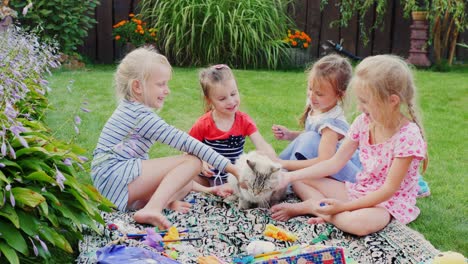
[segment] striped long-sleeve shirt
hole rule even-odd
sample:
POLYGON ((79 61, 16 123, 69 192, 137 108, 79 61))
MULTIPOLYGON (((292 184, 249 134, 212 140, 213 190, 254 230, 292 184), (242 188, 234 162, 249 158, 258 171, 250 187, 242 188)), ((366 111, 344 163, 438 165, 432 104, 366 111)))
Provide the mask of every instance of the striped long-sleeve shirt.
POLYGON ((182 131, 168 124, 151 109, 140 103, 123 100, 106 123, 103 129, 93 154, 94 158, 92 164, 92 180, 98 190, 121 210, 126 209, 128 198, 128 192, 127 185, 141 174, 141 161, 149 158, 148 152, 152 145, 157 141, 179 150, 196 156, 212 165, 222 172, 230 161, 210 148, 182 131))

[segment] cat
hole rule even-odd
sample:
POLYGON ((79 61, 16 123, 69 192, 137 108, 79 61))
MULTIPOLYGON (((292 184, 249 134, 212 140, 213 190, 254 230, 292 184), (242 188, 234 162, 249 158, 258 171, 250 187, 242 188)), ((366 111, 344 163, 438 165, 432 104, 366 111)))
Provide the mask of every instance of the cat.
POLYGON ((250 151, 252 152, 242 154, 236 162, 240 172, 239 179, 229 173, 227 181, 233 190, 233 194, 225 199, 229 202, 232 201, 239 200, 238 207, 240 209, 248 209, 257 207, 264 208, 268 208, 282 200, 285 196, 286 191, 286 187, 279 190, 275 190, 279 180, 281 167, 279 163, 274 162, 266 156, 255 151, 250 151))

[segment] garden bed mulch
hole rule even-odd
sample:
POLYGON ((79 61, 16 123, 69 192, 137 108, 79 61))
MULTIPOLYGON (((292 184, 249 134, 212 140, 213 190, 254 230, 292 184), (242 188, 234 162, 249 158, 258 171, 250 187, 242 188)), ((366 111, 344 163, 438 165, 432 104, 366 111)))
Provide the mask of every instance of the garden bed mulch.
MULTIPOLYGON (((346 257, 351 258, 358 263, 427 263, 439 252, 422 235, 406 226, 394 221, 381 231, 364 237, 358 237, 345 233, 329 224, 310 225, 306 223, 307 217, 305 216, 294 218, 287 222, 277 222, 271 219, 268 210, 262 209, 238 210, 235 205, 225 203, 218 197, 196 193, 192 193, 186 198, 195 202, 191 210, 188 214, 166 211, 168 219, 180 229, 190 228, 190 237, 202 237, 201 240, 180 243, 174 246, 178 253, 178 260, 182 263, 196 263, 198 256, 215 255, 227 261, 231 261, 233 257, 244 254, 246 246, 253 240, 267 240, 275 243, 277 248, 285 248, 297 244, 314 242, 319 245, 343 247, 346 257), (263 236, 266 224, 272 224, 284 228, 297 235, 299 239, 295 243, 279 241, 263 236)), ((84 233, 84 238, 79 245, 80 254, 77 259, 77 263, 96 263, 96 251, 101 248, 121 238, 119 231, 111 231, 102 226, 103 234, 98 234, 89 230, 84 233)), ((102 214, 107 224, 116 223, 123 225, 128 229, 142 229, 149 227, 136 224, 133 220, 132 213, 115 212, 102 214)), ((156 251, 139 241, 132 239, 121 241, 123 245, 142 247, 156 251)), ((293 202, 298 200, 293 196, 288 196, 288 202, 293 202)))

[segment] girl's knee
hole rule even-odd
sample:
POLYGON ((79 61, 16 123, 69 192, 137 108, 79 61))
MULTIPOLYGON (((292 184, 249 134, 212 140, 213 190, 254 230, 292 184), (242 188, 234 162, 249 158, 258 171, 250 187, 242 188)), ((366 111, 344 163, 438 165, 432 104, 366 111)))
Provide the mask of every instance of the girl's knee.
POLYGON ((343 232, 344 231, 357 236, 366 236, 373 233, 377 232, 381 230, 387 226, 391 219, 391 216, 388 214, 375 218, 369 218, 365 220, 361 217, 357 216, 350 218, 343 228, 343 232))
POLYGON ((188 163, 198 168, 198 166, 201 170, 202 165, 202 161, 197 157, 193 155, 185 155, 185 160, 184 162, 188 163))

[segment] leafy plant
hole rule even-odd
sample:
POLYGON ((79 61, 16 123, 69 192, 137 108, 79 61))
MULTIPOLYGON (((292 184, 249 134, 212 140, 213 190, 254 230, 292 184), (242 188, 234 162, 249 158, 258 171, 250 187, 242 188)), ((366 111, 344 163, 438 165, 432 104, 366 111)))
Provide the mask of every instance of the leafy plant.
POLYGON ((189 65, 202 66, 215 63, 225 63, 236 67, 251 68, 266 66, 270 68, 276 68, 285 48, 282 40, 288 27, 293 24, 287 14, 287 5, 290 0, 255 0, 247 1, 213 0, 200 1, 194 0, 168 1, 156 0, 141 0, 140 7, 142 16, 150 25, 158 30, 159 39, 158 48, 177 65, 189 65))
MULTIPOLYGON (((57 41, 60 46, 61 52, 72 56, 76 51, 78 46, 82 44, 86 36, 88 31, 97 22, 94 18, 94 11, 100 0, 37 0, 33 2, 33 6, 26 15, 19 14, 18 18, 24 28, 29 31, 35 33, 40 37, 42 41, 57 41)), ((11 1, 11 6, 18 10, 22 10, 28 3, 27 1, 11 1)))
POLYGON ((311 42, 311 39, 309 35, 302 31, 296 30, 295 30, 293 35, 291 30, 288 30, 288 32, 287 36, 284 40, 284 42, 288 44, 289 47, 297 48, 306 49, 308 48, 311 42))
POLYGON ((114 25, 113 26, 113 35, 116 41, 120 43, 130 43, 137 47, 141 46, 145 44, 153 43, 157 40, 156 35, 156 30, 153 28, 148 28, 147 23, 141 20, 139 15, 130 14, 128 20, 123 20, 114 25))
POLYGON ((50 249, 59 249, 63 252, 69 253, 74 252, 69 241, 82 238, 83 224, 98 231, 95 221, 103 223, 99 209, 109 211, 112 204, 101 196, 92 186, 79 183, 75 176, 86 159, 81 156, 85 150, 76 145, 65 143, 53 137, 41 119, 48 106, 46 95, 48 90, 47 81, 42 78, 49 68, 59 66, 55 48, 39 42, 37 37, 13 30, 0 32, 0 77, 0 169, 0 262, 19 263, 21 259, 35 261, 40 258, 47 259, 51 258, 50 249))

